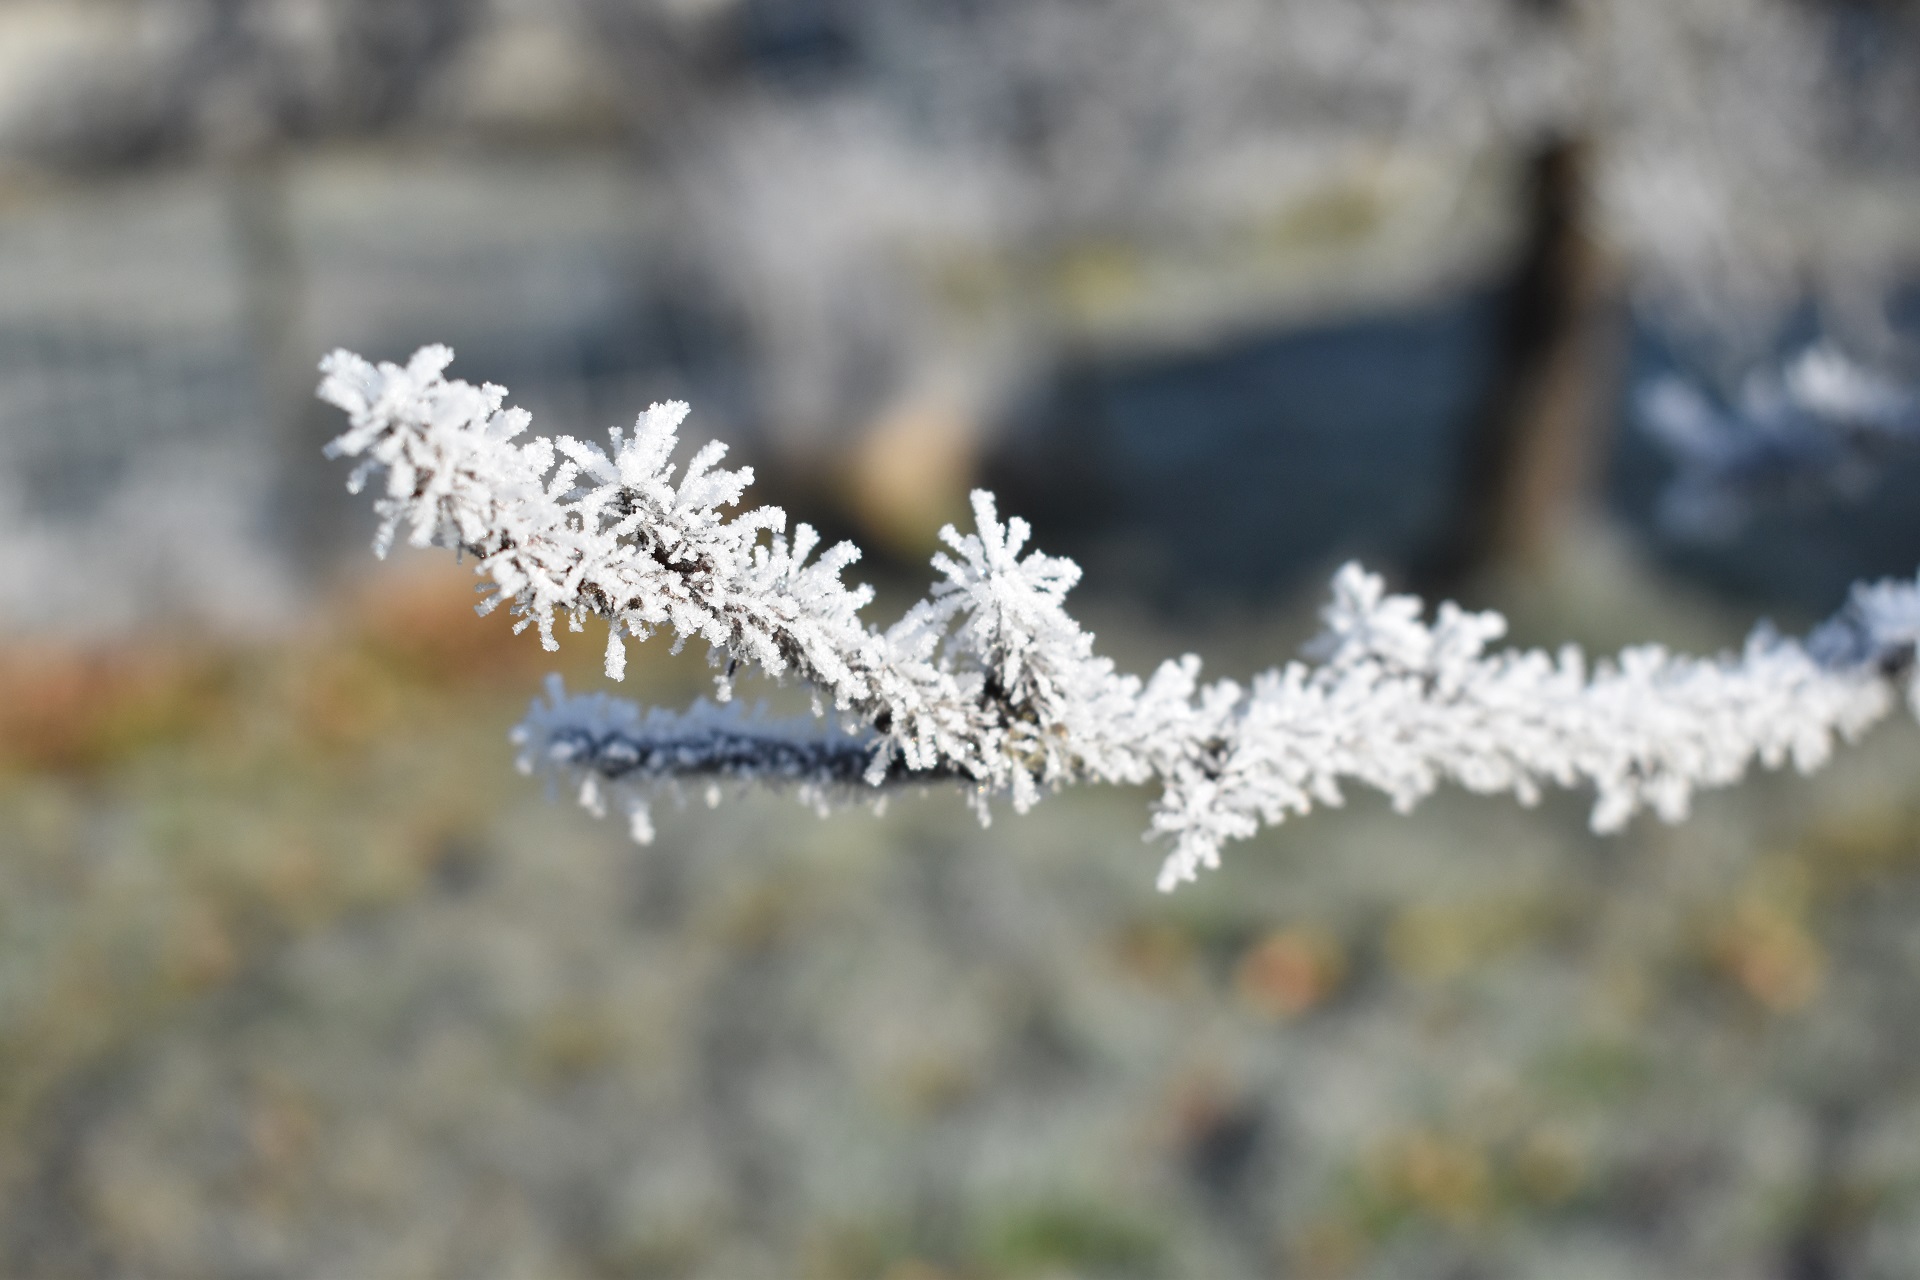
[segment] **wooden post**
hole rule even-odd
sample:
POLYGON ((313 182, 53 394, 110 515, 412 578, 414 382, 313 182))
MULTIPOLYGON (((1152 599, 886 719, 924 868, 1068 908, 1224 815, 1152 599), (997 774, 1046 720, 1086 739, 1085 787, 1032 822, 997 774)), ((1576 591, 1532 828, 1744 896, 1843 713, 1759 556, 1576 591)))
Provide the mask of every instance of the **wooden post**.
POLYGON ((1561 537, 1588 497, 1591 477, 1608 423, 1622 316, 1615 273, 1592 232, 1589 209, 1590 144, 1575 136, 1544 140, 1526 164, 1527 233, 1498 324, 1498 371, 1462 449, 1452 516, 1436 551, 1415 574, 1426 594, 1450 594, 1464 580, 1492 567, 1538 572, 1551 562, 1561 537))

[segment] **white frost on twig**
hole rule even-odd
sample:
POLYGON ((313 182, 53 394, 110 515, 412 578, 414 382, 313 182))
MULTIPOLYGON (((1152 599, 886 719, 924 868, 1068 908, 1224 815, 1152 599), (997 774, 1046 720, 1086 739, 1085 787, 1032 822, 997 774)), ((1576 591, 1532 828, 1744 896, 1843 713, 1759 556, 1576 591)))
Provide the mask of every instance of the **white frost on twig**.
POLYGON ((944 529, 933 591, 885 631, 859 619, 871 591, 840 581, 859 551, 845 542, 814 558, 818 536, 769 507, 726 518, 752 476, 716 468, 725 447, 709 443, 673 482, 683 404, 655 405, 605 449, 566 437, 516 443, 529 418, 503 406, 505 390, 443 379, 451 352, 431 346, 403 367, 334 353, 319 392, 351 419, 329 452, 360 459, 354 483, 385 471, 380 551, 404 525, 415 544, 447 544, 474 554, 493 589, 481 612, 504 603, 551 648, 555 618, 609 620, 608 675, 622 674, 622 639, 664 630, 710 644, 725 702, 737 663, 804 682, 836 723, 784 722, 731 707, 652 712, 602 694, 569 696, 555 681, 516 732, 522 766, 572 778, 592 808, 612 789, 645 839, 647 786, 734 779, 795 785, 816 804, 901 783, 958 782, 981 804, 1002 793, 1022 812, 1045 790, 1080 781, 1161 785, 1150 831, 1172 843, 1158 881, 1167 890, 1218 864, 1222 844, 1341 797, 1344 783, 1364 782, 1407 809, 1444 782, 1534 802, 1544 784, 1595 787, 1594 829, 1615 831, 1642 807, 1677 821, 1697 788, 1732 784, 1754 763, 1811 770, 1885 714, 1909 676, 1920 627, 1920 588, 1904 582, 1857 587, 1847 608, 1802 642, 1758 628, 1740 653, 1702 660, 1643 645, 1589 666, 1581 651, 1495 650, 1505 619, 1443 603, 1429 623, 1416 597, 1386 594, 1382 580, 1352 564, 1339 571, 1311 658, 1237 682, 1200 683, 1196 656, 1167 661, 1147 680, 1118 672, 1064 607, 1079 572, 1073 562, 1026 550, 1027 523, 998 517, 991 494, 974 493, 975 533, 944 529))

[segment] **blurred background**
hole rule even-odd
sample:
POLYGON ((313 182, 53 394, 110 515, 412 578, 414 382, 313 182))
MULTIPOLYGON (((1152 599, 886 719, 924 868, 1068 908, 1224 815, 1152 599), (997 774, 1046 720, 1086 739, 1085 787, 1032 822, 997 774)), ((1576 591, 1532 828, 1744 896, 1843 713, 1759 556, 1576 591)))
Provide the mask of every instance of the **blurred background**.
MULTIPOLYGON (((318 356, 341 344, 386 360, 446 341, 462 377, 506 384, 544 430, 592 434, 672 395, 761 475, 757 494, 866 547, 878 618, 919 594, 936 530, 984 483, 1087 571, 1074 610, 1132 671, 1188 649, 1239 678, 1293 655, 1333 565, 1357 555, 1401 585, 1507 611, 1522 642, 1732 644, 1762 614, 1794 630, 1838 606, 1850 582, 1920 565, 1920 8, 1902 0, 0 0, 0 1274, 9 1277, 661 1277, 976 1280, 1003 1277, 1911 1277, 1920 1263, 1920 731, 1887 727, 1816 779, 1772 775, 1702 801, 1690 823, 1592 838, 1578 795, 1535 809, 1448 795, 1401 819, 1373 795, 1249 841, 1195 888, 1157 896, 1142 793, 1081 790, 983 830, 944 793, 820 820, 771 794, 666 815, 646 850, 514 775, 506 735, 552 660, 470 609, 471 573, 436 552, 370 558, 371 513, 319 451, 340 420, 311 399, 318 356)), ((628 692, 675 705, 704 689, 702 661, 636 651, 628 692)), ((558 656, 574 684, 599 681, 590 643, 558 656)))

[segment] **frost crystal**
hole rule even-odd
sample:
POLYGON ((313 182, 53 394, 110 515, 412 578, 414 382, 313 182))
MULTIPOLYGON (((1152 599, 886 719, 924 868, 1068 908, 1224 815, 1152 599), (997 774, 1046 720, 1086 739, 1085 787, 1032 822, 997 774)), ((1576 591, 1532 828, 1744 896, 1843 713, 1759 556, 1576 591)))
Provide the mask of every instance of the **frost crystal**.
POLYGON ((1848 607, 1802 642, 1758 628, 1739 654, 1702 660, 1643 645, 1589 667, 1581 652, 1495 649, 1505 619, 1443 603, 1429 622, 1417 598, 1386 593, 1382 580, 1352 564, 1339 571, 1311 657, 1238 683, 1201 684, 1196 656, 1165 662, 1148 680, 1117 672, 1064 607, 1078 566, 1027 548, 1027 523, 998 515, 991 494, 974 493, 975 532, 944 528, 933 591, 885 631, 860 620, 871 591, 840 580, 859 552, 844 542, 817 556, 819 536, 769 507, 727 517, 752 475, 717 468, 725 447, 709 443, 673 479, 683 403, 656 404, 604 448, 565 437, 517 442, 529 422, 499 388, 443 379, 452 352, 430 346, 402 367, 335 352, 319 392, 350 415, 329 453, 361 460, 352 483, 385 473, 378 551, 404 526, 412 543, 451 545, 474 555, 493 588, 481 612, 503 604, 552 649, 556 618, 608 620, 608 676, 622 675, 624 640, 663 630, 709 643, 726 702, 733 667, 744 662, 815 690, 817 720, 785 721, 734 706, 648 711, 602 694, 569 695, 555 679, 515 733, 522 768, 568 778, 596 812, 616 795, 641 840, 651 835, 645 797, 652 787, 731 780, 790 784, 816 805, 905 783, 964 785, 980 804, 1002 793, 1022 812, 1045 790, 1080 781, 1160 785, 1149 832, 1171 843, 1158 883, 1167 890, 1218 864, 1222 845, 1320 804, 1340 804, 1343 783, 1367 783, 1406 810, 1443 782, 1533 802, 1545 784, 1595 787, 1594 829, 1615 831, 1642 807, 1677 821, 1697 788, 1734 783, 1753 762, 1811 770, 1885 714, 1910 678, 1920 627, 1920 587, 1903 581, 1856 587, 1848 607))

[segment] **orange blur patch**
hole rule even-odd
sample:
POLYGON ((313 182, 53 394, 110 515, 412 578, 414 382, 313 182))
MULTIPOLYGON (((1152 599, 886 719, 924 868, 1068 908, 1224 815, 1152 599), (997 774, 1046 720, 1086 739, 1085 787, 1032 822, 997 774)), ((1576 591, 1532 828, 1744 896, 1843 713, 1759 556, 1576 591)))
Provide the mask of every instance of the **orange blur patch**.
POLYGON ((1194 953, 1192 942, 1185 933, 1171 925, 1159 922, 1133 922, 1122 927, 1112 941, 1112 956, 1120 970, 1136 980, 1152 985, 1171 985, 1185 976, 1191 969, 1194 953))
POLYGON ((1298 1016, 1322 1003, 1338 988, 1346 973, 1345 957, 1337 939, 1327 930, 1311 926, 1297 926, 1270 933, 1244 953, 1235 970, 1234 985, 1237 996, 1247 1006, 1267 1018, 1286 1018, 1298 1016))
POLYGON ((0 766, 82 771, 148 742, 193 728, 217 700, 223 674, 216 663, 179 655, 151 654, 99 647, 67 649, 36 645, 0 652, 0 766))
POLYGON ((944 522, 963 519, 967 490, 975 474, 978 430, 970 417, 958 407, 936 398, 900 403, 875 421, 853 453, 846 476, 847 496, 851 511, 870 540, 903 557, 917 558, 938 545, 937 531, 944 522))
POLYGON ((1740 903, 1714 939, 1713 958, 1720 969, 1756 1000, 1775 1012, 1790 1012, 1806 1005, 1819 993, 1825 978, 1825 957, 1817 942, 1794 916, 1770 903, 1750 898, 1740 903))
POLYGON ((1430 1131, 1416 1131, 1391 1142, 1378 1158, 1374 1177, 1392 1198, 1438 1220, 1457 1226, 1469 1225, 1484 1218, 1492 1206, 1492 1181, 1486 1158, 1478 1148, 1463 1140, 1430 1131))
POLYGON ((409 680, 438 687, 492 683, 495 678, 516 680, 559 667, 598 671, 605 640, 604 623, 589 623, 593 634, 568 637, 561 623, 562 650, 548 654, 530 632, 513 635, 513 619, 502 609, 481 619, 474 611, 484 596, 474 589, 481 583, 471 566, 437 562, 430 568, 384 576, 349 596, 345 603, 354 640, 376 661, 409 680))
POLYGON ((0 647, 0 770, 83 772, 98 769, 158 743, 187 740, 213 732, 229 721, 239 702, 291 697, 292 721, 318 745, 353 746, 382 731, 400 711, 398 698, 410 690, 493 689, 532 692, 538 675, 557 667, 568 675, 597 669, 604 636, 582 636, 551 655, 529 634, 514 635, 506 616, 474 617, 474 578, 466 569, 445 565, 414 573, 385 575, 371 584, 340 592, 314 610, 315 625, 273 641, 225 644, 184 637, 63 645, 42 641, 0 647), (268 668, 294 674, 291 690, 274 695, 248 682, 268 668))
POLYGON ((1323 1219, 1309 1223, 1293 1241, 1289 1251, 1296 1274, 1308 1280, 1334 1280, 1351 1275, 1359 1268, 1365 1253, 1365 1242, 1357 1229, 1351 1224, 1335 1219, 1323 1219))

